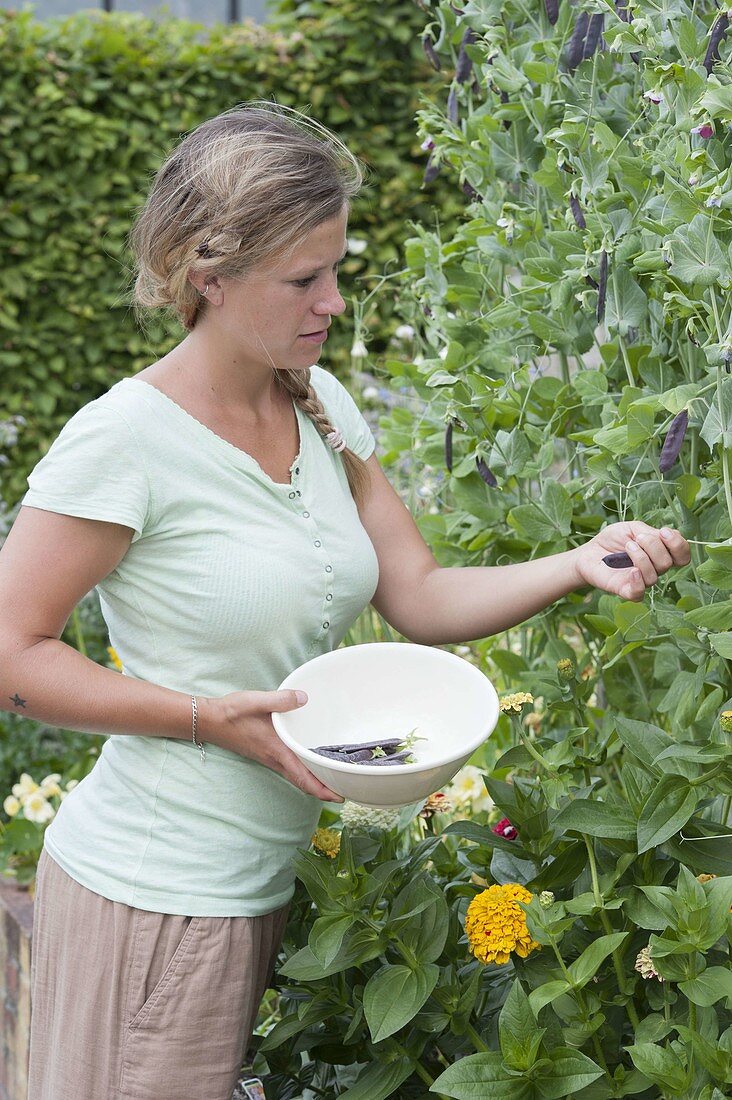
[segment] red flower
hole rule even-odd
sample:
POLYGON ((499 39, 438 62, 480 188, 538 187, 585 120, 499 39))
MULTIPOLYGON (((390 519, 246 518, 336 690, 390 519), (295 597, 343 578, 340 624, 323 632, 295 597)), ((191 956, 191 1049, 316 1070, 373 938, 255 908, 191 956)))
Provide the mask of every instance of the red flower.
POLYGON ((499 821, 496 825, 492 827, 492 832, 497 835, 509 840, 515 840, 518 835, 517 829, 512 825, 509 819, 506 817, 499 821))

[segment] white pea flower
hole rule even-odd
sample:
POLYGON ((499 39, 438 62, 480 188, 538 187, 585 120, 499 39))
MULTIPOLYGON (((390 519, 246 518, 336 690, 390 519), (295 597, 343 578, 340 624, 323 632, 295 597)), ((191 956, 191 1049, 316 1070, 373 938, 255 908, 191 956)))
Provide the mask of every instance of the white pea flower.
POLYGON ((40 790, 43 795, 48 798, 54 795, 58 795, 62 792, 58 782, 62 776, 58 773, 54 773, 47 776, 41 781, 40 790))
POLYGON ((445 346, 440 350, 438 354, 440 359, 445 360, 448 354, 448 346, 445 346))
POLYGON ((21 807, 20 801, 14 796, 11 795, 6 797, 3 804, 3 808, 6 814, 11 817, 15 816, 19 811, 21 807))
POLYGON ((347 249, 350 254, 355 255, 360 255, 368 248, 368 241, 363 239, 353 238, 347 238, 347 249))
POLYGON ((407 324, 399 325, 395 332, 395 336, 399 339, 410 339, 414 337, 415 331, 411 325, 407 324))
POLYGON ((55 815, 55 811, 53 807, 42 793, 38 790, 27 797, 23 804, 24 815, 27 820, 37 823, 44 823, 52 819, 55 815))
POLYGON ((351 349, 351 356, 355 358, 362 358, 367 356, 368 352, 365 343, 361 340, 355 340, 351 349))
POLYGON ((362 397, 366 399, 370 399, 378 397, 379 393, 378 387, 372 385, 364 388, 362 392, 362 397))

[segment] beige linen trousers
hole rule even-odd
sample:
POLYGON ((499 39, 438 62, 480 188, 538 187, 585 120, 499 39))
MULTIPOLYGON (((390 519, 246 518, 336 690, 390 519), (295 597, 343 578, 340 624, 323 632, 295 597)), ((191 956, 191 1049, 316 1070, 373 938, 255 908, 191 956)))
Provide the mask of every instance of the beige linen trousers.
POLYGON ((247 1052, 262 996, 270 983, 287 920, 289 905, 259 917, 193 917, 142 910, 105 898, 78 884, 43 849, 37 870, 31 961, 31 1026, 28 1100, 231 1100, 247 1052))

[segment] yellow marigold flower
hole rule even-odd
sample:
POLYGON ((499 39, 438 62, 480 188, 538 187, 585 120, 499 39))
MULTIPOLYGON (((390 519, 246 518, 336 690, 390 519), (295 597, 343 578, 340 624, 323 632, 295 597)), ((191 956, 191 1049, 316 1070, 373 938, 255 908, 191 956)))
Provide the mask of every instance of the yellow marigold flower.
POLYGON ((723 731, 728 733, 732 733, 732 710, 727 710, 720 713, 720 724, 723 731))
POLYGON ((509 712, 513 711, 517 713, 521 713, 521 708, 524 703, 534 703, 533 695, 526 692, 519 692, 503 697, 500 701, 500 710, 503 712, 509 712))
POLYGON ((530 903, 533 895, 524 887, 516 883, 501 885, 493 885, 475 896, 469 904, 466 916, 465 929, 472 953, 484 963, 494 962, 500 964, 508 962, 512 951, 523 958, 541 945, 532 940, 527 927, 525 913, 516 902, 530 903))
POLYGON ((106 647, 109 655, 110 659, 117 669, 121 671, 123 670, 123 665, 116 652, 113 647, 106 647))
POLYGON ((322 828, 318 828, 312 836, 311 841, 316 850, 332 859, 336 857, 339 851, 341 839, 338 831, 332 829, 322 828))

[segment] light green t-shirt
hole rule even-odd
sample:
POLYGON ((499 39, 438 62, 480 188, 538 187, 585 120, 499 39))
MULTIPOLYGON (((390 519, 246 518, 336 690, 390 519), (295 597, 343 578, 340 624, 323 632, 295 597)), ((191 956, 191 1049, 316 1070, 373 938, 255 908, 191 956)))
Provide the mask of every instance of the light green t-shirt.
MULTIPOLYGON (((378 559, 351 496, 341 455, 330 448, 308 416, 295 406, 301 447, 291 469, 291 484, 275 483, 247 453, 221 438, 145 380, 129 376, 74 413, 30 475, 22 505, 127 525, 135 529, 127 555, 96 588, 111 642, 127 675, 186 693, 214 697, 241 690, 273 691, 296 666, 335 648, 370 601, 378 584, 378 559)), ((298 846, 307 849, 323 803, 257 762, 209 744, 204 762, 192 740, 111 734, 91 772, 66 797, 44 835, 49 854, 78 882, 104 897, 146 910, 185 915, 256 916, 283 906, 295 892, 292 858, 298 846)), ((315 364, 310 378, 332 421, 358 456, 366 460, 375 449, 374 436, 347 390, 332 374, 315 364)))

